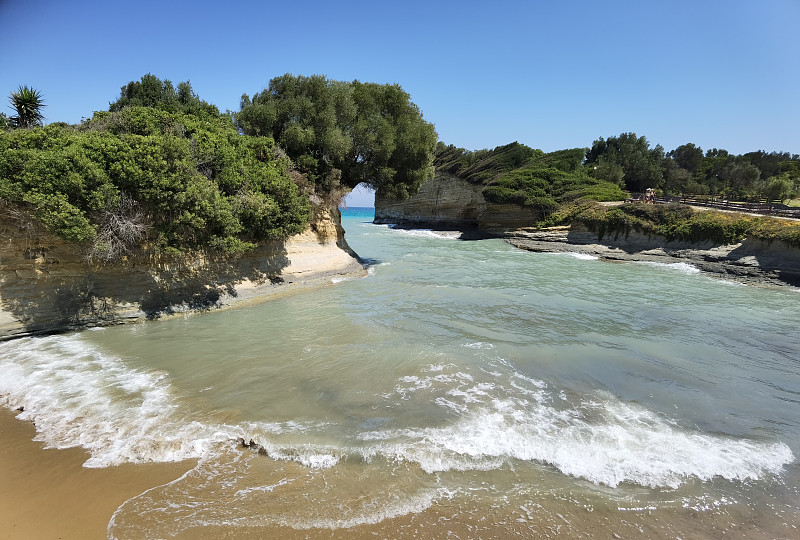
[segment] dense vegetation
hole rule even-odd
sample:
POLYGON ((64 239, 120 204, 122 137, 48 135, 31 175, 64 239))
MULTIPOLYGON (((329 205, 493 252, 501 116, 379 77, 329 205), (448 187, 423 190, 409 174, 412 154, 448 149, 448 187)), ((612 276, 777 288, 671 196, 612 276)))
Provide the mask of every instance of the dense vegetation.
POLYGON ((631 132, 595 141, 592 146, 545 153, 516 142, 490 150, 470 151, 436 142, 436 133, 400 86, 329 80, 323 76, 284 75, 271 80, 264 92, 242 96, 240 112, 226 115, 196 95, 187 81, 176 85, 149 74, 122 87, 118 100, 79 125, 53 124, 42 126, 44 101, 39 91, 22 85, 8 98, 16 116, 0 115, 0 201, 22 205, 55 235, 85 245, 90 259, 115 260, 142 244, 166 253, 204 247, 225 254, 239 254, 263 240, 284 238, 303 229, 311 216, 310 194, 335 202, 350 189, 363 182, 391 197, 405 198, 438 169, 483 186, 483 194, 490 202, 519 204, 537 210, 545 225, 575 219, 604 231, 643 230, 671 238, 735 240, 748 233, 765 239, 780 238, 797 246, 797 228, 787 228, 772 220, 690 213, 689 208, 629 207, 610 209, 584 204, 588 201, 622 200, 628 192, 654 188, 665 194, 706 194, 734 199, 783 200, 800 190, 800 155, 759 151, 737 156, 716 148, 705 152, 690 142, 668 152, 631 132))
POLYGON ((752 152, 741 156, 732 156, 723 150, 713 149, 705 153, 693 144, 683 145, 666 154, 660 146, 651 149, 645 137, 626 132, 618 137, 597 140, 590 149, 581 148, 545 153, 515 142, 492 150, 469 151, 439 143, 435 161, 437 170, 454 174, 467 181, 482 185, 484 197, 491 202, 516 204, 536 209, 541 219, 536 225, 540 227, 582 222, 601 236, 627 234, 632 230, 690 241, 711 240, 721 243, 737 242, 749 236, 769 241, 779 239, 800 248, 800 227, 778 219, 714 212, 697 212, 685 205, 628 205, 613 207, 598 205, 596 201, 619 201, 628 196, 626 191, 641 192, 651 187, 669 195, 687 194, 700 195, 707 194, 754 199, 784 199, 795 194, 800 187, 800 156, 783 153, 752 152))
POLYGON ((490 200, 545 208, 579 198, 601 200, 619 200, 625 197, 622 191, 639 192, 652 188, 667 196, 688 195, 708 195, 735 200, 757 200, 780 201, 796 196, 800 191, 800 155, 781 152, 756 151, 737 156, 716 148, 705 151, 690 142, 666 153, 659 144, 652 148, 646 138, 632 133, 624 133, 616 137, 596 139, 591 148, 563 150, 547 154, 516 142, 490 150, 469 151, 439 143, 435 161, 437 169, 455 174, 468 181, 486 185, 485 196, 490 200))
POLYGON ((122 87, 119 99, 78 126, 56 123, 41 127, 41 94, 24 86, 10 97, 19 115, 0 121, 0 201, 24 206, 48 230, 70 241, 85 245, 88 259, 111 261, 145 244, 161 252, 173 253, 198 247, 229 255, 239 254, 263 240, 283 238, 302 231, 311 216, 310 194, 338 203, 340 186, 353 187, 363 181, 402 196, 414 191, 430 173, 436 134, 399 86, 328 81, 323 77, 280 77, 270 82, 270 89, 243 102, 243 110, 234 118, 199 98, 186 81, 177 85, 149 74, 122 87))
POLYGON ((484 185, 483 195, 487 200, 497 203, 514 203, 536 209, 539 213, 546 216, 564 204, 581 199, 587 199, 601 201, 620 200, 627 196, 616 183, 589 176, 586 168, 582 165, 585 149, 574 149, 545 153, 516 142, 490 150, 483 150, 472 152, 439 143, 435 163, 437 169, 454 174, 470 182, 484 185))
POLYGON ((242 96, 241 109, 235 119, 246 135, 273 137, 310 181, 328 191, 335 191, 341 186, 348 190, 364 183, 393 197, 404 198, 417 191, 421 183, 433 175, 432 161, 437 138, 433 125, 424 121, 418 108, 398 85, 381 85, 369 83, 330 81, 323 76, 299 77, 288 74, 271 80, 268 88, 250 97, 242 96))
POLYGON ((766 152, 761 150, 733 156, 725 150, 713 148, 705 152, 691 142, 666 153, 659 144, 651 149, 646 137, 639 137, 634 133, 624 133, 616 137, 597 139, 586 153, 585 164, 592 176, 615 183, 632 192, 642 192, 647 188, 653 188, 667 195, 711 195, 733 200, 756 200, 781 201, 794 196, 800 191, 800 155, 783 152, 766 152))
POLYGON ((92 118, 75 127, 58 123, 31 129, 20 129, 0 134, 0 199, 28 206, 37 219, 52 232, 68 240, 89 245, 87 257, 112 261, 143 242, 167 252, 205 246, 228 254, 241 253, 260 240, 283 237, 301 231, 309 218, 309 203, 289 176, 290 160, 276 157, 271 139, 240 136, 231 119, 193 94, 188 83, 182 83, 180 92, 175 92, 170 83, 149 75, 122 88, 122 97, 106 112, 96 112, 92 118))

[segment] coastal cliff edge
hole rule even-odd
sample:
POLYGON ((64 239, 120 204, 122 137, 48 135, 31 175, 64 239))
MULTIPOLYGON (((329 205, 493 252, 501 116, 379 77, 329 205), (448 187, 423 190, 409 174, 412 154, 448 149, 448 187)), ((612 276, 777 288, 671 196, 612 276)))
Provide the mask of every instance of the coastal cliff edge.
POLYGON ((686 262, 704 271, 736 281, 759 285, 800 286, 800 250, 779 240, 770 242, 749 238, 738 244, 720 244, 709 241, 701 242, 671 241, 661 236, 631 231, 627 234, 602 236, 579 223, 545 229, 537 229, 529 227, 538 220, 533 210, 514 204, 493 204, 486 201, 482 194, 482 186, 470 183, 451 174, 437 171, 435 177, 422 185, 418 193, 406 200, 393 200, 376 192, 375 207, 375 222, 410 228, 425 228, 466 232, 465 238, 488 236, 502 237, 513 246, 530 251, 551 252, 572 252, 588 254, 605 260, 657 262, 665 263, 686 262))
POLYGON ((338 208, 314 205, 314 216, 305 231, 286 240, 262 244, 235 260, 200 251, 176 256, 165 256, 144 249, 113 263, 89 262, 80 247, 50 234, 23 212, 2 212, 0 220, 0 341, 29 335, 155 319, 179 314, 225 308, 263 301, 286 292, 323 285, 338 277, 365 275, 364 268, 345 241, 338 208))

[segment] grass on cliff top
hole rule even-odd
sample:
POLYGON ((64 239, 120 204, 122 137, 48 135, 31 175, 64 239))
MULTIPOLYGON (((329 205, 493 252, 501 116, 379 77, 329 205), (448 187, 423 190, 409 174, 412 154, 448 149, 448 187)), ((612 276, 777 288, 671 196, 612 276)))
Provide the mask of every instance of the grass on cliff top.
POLYGON ((541 222, 540 226, 564 225, 576 222, 582 223, 598 234, 598 239, 608 236, 625 236, 632 231, 662 236, 670 240, 681 240, 695 242, 710 240, 720 244, 731 244, 740 242, 749 237, 766 241, 781 240, 790 246, 800 248, 800 224, 769 217, 756 217, 740 214, 709 211, 696 211, 686 205, 648 205, 634 204, 611 207, 586 202, 566 206, 555 212, 546 220, 541 222))
POLYGON ((547 153, 515 142, 492 150, 469 151, 440 143, 434 164, 438 170, 451 173, 469 182, 484 185, 483 196, 490 202, 502 204, 511 203, 536 209, 543 217, 558 210, 561 206, 581 199, 600 201, 622 200, 628 195, 616 184, 590 177, 582 164, 586 150, 581 148, 563 150, 547 153))

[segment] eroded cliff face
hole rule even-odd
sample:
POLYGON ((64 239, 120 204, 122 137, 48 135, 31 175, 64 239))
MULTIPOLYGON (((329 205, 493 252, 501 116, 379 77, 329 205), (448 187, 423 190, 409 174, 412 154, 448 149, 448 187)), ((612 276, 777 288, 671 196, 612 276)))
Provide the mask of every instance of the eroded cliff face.
POLYGON ((515 247, 532 251, 565 251, 591 254, 607 260, 619 260, 663 262, 689 262, 702 270, 749 283, 800 286, 800 250, 780 241, 766 242, 752 238, 738 244, 721 245, 710 242, 693 242, 670 241, 663 237, 643 234, 635 231, 622 235, 607 235, 602 238, 578 222, 568 226, 540 230, 528 228, 539 219, 533 210, 514 205, 489 204, 482 196, 482 186, 469 183, 449 173, 437 172, 433 179, 423 184, 417 194, 405 200, 388 199, 378 191, 375 202, 375 222, 396 224, 402 227, 426 228, 464 231, 475 230, 503 237, 515 247))
POLYGON ((166 257, 144 250, 113 264, 88 263, 80 247, 50 235, 23 213, 8 209, 0 216, 0 340, 38 333, 61 331, 76 328, 151 319, 189 311, 223 308, 250 302, 257 302, 288 291, 328 283, 334 276, 363 275, 363 268, 345 242, 338 209, 317 203, 311 224, 304 232, 283 242, 264 243, 237 260, 215 257, 206 253, 196 253, 179 257, 166 257))
POLYGON ((483 186, 470 183, 451 174, 437 171, 434 178, 424 183, 416 194, 407 199, 397 200, 385 197, 379 190, 376 194, 375 205, 375 223, 390 223, 402 226, 441 229, 466 230, 474 229, 493 234, 502 234, 507 230, 531 225, 538 218, 533 210, 514 204, 496 204, 486 201, 482 194, 483 186))
POLYGON ((644 261, 665 263, 686 262, 695 266, 700 270, 750 284, 800 286, 800 250, 780 241, 768 242, 751 238, 735 244, 719 244, 711 241, 695 242, 676 240, 670 241, 664 237, 633 231, 626 234, 598 236, 598 232, 587 229, 583 224, 575 223, 569 226, 540 229, 521 229, 507 232, 506 239, 510 244, 525 250, 543 252, 575 252, 593 255, 605 260, 622 261, 644 261))

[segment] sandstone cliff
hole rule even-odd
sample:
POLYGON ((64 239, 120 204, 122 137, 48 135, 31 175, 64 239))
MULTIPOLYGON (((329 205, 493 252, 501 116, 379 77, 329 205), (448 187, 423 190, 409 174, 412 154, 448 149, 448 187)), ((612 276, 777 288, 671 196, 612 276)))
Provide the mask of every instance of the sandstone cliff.
POLYGON ((503 237, 515 247, 533 251, 566 251, 590 254, 609 260, 629 260, 663 262, 689 262, 704 271, 751 283, 800 286, 800 249, 791 247, 781 241, 767 242, 751 238, 739 244, 721 245, 710 242, 694 243, 668 240, 656 235, 647 235, 632 231, 628 234, 598 238, 598 234, 577 223, 570 226, 539 230, 528 228, 538 219, 532 210, 515 205, 501 205, 488 203, 482 196, 482 186, 470 183, 451 174, 438 171, 433 179, 423 184, 418 193, 406 200, 391 200, 376 192, 375 223, 391 223, 405 227, 477 231, 503 237))
POLYGON ((602 259, 619 261, 688 262, 703 271, 721 275, 739 281, 757 284, 787 285, 800 286, 800 250, 780 241, 767 242, 750 238, 735 244, 718 244, 710 241, 702 242, 670 241, 658 235, 648 235, 633 231, 625 235, 607 236, 600 240, 596 232, 588 230, 584 225, 576 223, 568 227, 556 227, 542 230, 522 229, 507 232, 506 240, 514 246, 531 251, 548 252, 558 251, 575 252, 594 255, 602 259))
POLYGON ((462 230, 478 230, 491 234, 501 234, 510 229, 530 225, 537 217, 532 209, 513 204, 496 204, 486 201, 482 194, 483 186, 470 183, 449 173, 437 171, 434 178, 424 183, 416 194, 405 200, 388 199, 379 190, 376 194, 375 207, 375 223, 390 223, 402 226, 462 230))
POLYGON ((310 226, 302 233, 282 242, 263 244, 239 259, 231 260, 200 253, 178 257, 166 257, 145 251, 134 254, 115 264, 89 264, 80 248, 45 232, 23 213, 6 208, 0 218, 0 340, 32 334, 150 319, 181 312, 219 308, 259 301, 286 291, 330 282, 334 276, 363 274, 363 268, 345 242, 338 209, 317 204, 310 226))

